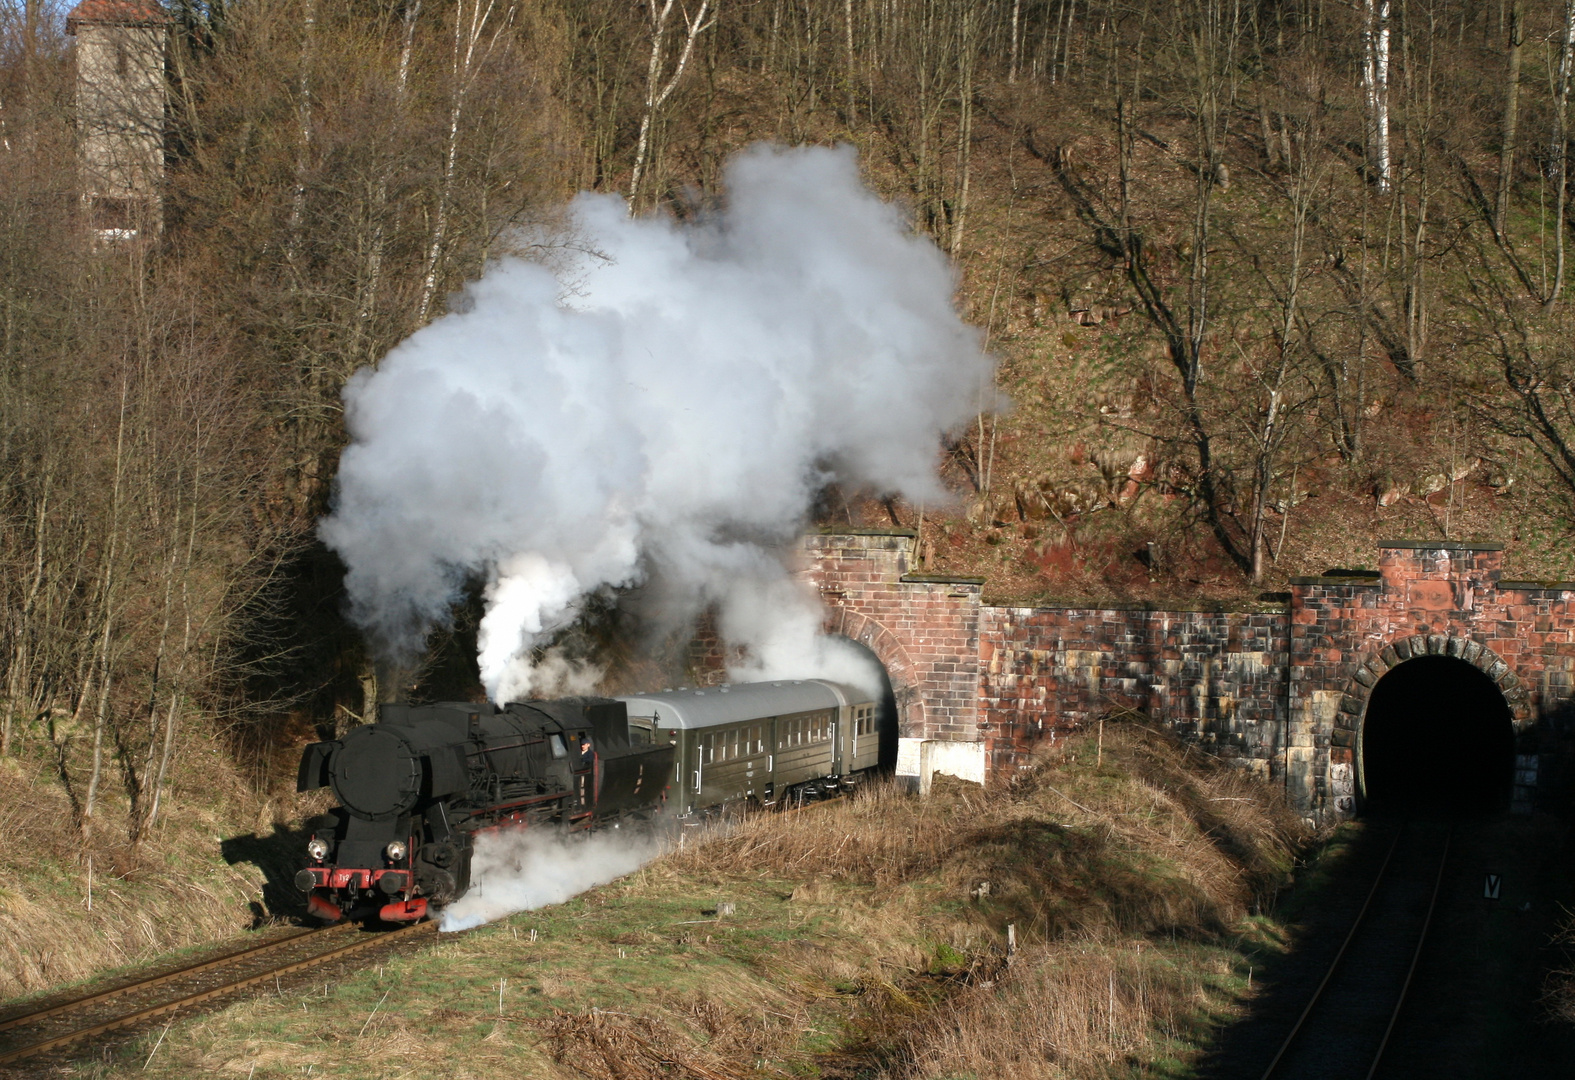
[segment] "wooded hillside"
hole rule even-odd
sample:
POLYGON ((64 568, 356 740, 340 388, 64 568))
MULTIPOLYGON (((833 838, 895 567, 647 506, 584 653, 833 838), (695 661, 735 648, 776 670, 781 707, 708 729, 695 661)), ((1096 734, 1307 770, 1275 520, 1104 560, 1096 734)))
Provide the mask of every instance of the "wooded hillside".
POLYGON ((337 565, 313 541, 342 440, 338 393, 349 375, 444 310, 451 291, 504 253, 544 259, 569 244, 558 210, 580 188, 624 192, 637 213, 704 214, 728 156, 756 139, 855 143, 876 190, 901 204, 957 265, 962 305, 998 355, 1013 411, 955 432, 942 452, 962 499, 956 507, 906 507, 867 493, 826 493, 825 521, 917 526, 930 568, 986 574, 998 596, 1155 598, 1254 596, 1293 575, 1370 561, 1379 534, 1504 540, 1518 573, 1569 577, 1575 446, 1568 170, 1575 6, 1504 0, 1098 3, 1087 0, 437 0, 173 4, 161 232, 124 243, 89 227, 79 194, 77 73, 63 5, 0 2, 0 567, 0 755, 46 763, 87 833, 109 788, 129 801, 129 847, 153 824, 190 729, 221 733, 258 786, 304 726, 362 712, 370 667, 342 620, 337 565))

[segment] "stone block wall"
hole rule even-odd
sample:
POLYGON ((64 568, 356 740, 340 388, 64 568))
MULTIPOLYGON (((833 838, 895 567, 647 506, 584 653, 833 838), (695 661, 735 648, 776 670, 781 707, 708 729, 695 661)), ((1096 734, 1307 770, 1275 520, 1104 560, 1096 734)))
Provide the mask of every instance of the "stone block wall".
POLYGON ((1575 584, 1504 580, 1502 545, 1436 541, 1420 542, 1391 541, 1382 544, 1378 573, 1360 577, 1320 577, 1293 580, 1290 703, 1292 752, 1296 755, 1294 794, 1305 794, 1307 804, 1342 814, 1352 811, 1361 782, 1359 746, 1362 720, 1371 690, 1389 669, 1417 655, 1446 655, 1475 665, 1497 683, 1511 709, 1517 731, 1524 734, 1538 720, 1568 706, 1575 663, 1575 584))
POLYGON ((1270 776, 1283 739, 1288 640, 1286 611, 1270 606, 1246 610, 1163 610, 1130 606, 1095 608, 981 608, 981 730, 994 776, 1018 767, 1034 741, 1085 725, 1114 709, 1136 709, 1270 776))
POLYGON ((78 161, 82 193, 94 225, 124 239, 145 228, 157 233, 161 222, 160 202, 164 180, 167 83, 165 67, 170 18, 156 0, 84 0, 67 15, 67 32, 76 35, 76 114, 78 161))
POLYGON ((818 588, 827 609, 826 629, 864 643, 886 665, 898 701, 900 738, 974 744, 992 781, 1007 777, 1027 762, 1035 744, 1125 707, 1140 710, 1221 754, 1285 783, 1293 804, 1314 815, 1351 813, 1361 784, 1360 736, 1368 694, 1388 670, 1416 655, 1448 655, 1473 664, 1497 683, 1522 733, 1536 721, 1575 711, 1575 583, 1505 581, 1499 546, 1441 541, 1384 543, 1377 571, 1352 571, 1295 580, 1286 604, 1166 611, 1140 605, 1007 607, 981 604, 981 581, 913 575, 913 534, 899 529, 808 537, 802 573, 818 588))

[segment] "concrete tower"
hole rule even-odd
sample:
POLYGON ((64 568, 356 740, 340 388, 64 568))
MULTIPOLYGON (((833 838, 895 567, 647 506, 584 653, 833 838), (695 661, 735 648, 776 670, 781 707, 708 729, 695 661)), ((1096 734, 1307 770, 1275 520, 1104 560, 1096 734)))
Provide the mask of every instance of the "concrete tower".
POLYGON ((83 0, 67 17, 67 31, 77 37, 77 111, 79 183, 90 223, 104 241, 120 241, 157 233, 162 226, 161 196, 164 174, 164 137, 167 95, 165 66, 169 16, 155 0, 83 0))

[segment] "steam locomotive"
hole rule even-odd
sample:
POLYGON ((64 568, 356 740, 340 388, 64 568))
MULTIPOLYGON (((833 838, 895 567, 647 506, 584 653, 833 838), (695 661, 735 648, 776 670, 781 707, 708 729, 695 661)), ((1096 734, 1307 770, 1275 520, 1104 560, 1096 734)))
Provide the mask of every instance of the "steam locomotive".
POLYGON ((581 829, 697 813, 741 799, 767 805, 853 784, 878 764, 877 708, 870 696, 833 682, 805 680, 666 692, 627 698, 577 697, 494 706, 451 702, 420 706, 383 705, 377 722, 304 748, 297 790, 332 789, 340 804, 320 821, 307 845, 309 860, 296 876, 312 916, 325 921, 373 917, 390 922, 420 921, 467 890, 475 836, 488 830, 521 826, 581 829), (595 752, 584 762, 577 748, 583 736, 595 752))

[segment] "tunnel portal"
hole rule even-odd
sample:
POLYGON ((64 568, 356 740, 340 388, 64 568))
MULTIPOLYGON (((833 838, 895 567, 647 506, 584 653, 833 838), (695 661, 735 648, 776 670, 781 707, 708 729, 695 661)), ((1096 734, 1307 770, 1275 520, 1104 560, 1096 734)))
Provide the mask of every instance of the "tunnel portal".
POLYGON ((896 763, 900 719, 893 684, 886 664, 874 650, 856 639, 843 635, 836 635, 836 640, 858 655, 869 669, 870 677, 878 684, 879 704, 876 716, 876 728, 880 743, 880 768, 888 772, 896 763))
POLYGON ((1429 655, 1409 659, 1382 676, 1369 697, 1362 730, 1362 763, 1364 808, 1371 810, 1449 810, 1488 812, 1508 807, 1513 776, 1514 738, 1511 710, 1494 681, 1472 664, 1454 657, 1429 655))

